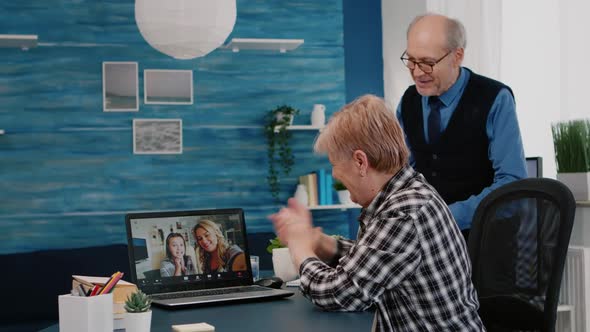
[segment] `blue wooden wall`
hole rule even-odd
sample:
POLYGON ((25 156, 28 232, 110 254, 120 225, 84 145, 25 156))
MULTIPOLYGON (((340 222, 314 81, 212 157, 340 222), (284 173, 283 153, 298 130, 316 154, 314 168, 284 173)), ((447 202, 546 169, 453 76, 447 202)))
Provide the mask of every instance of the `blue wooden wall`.
MULTIPOLYGON (((0 254, 55 248, 72 248, 125 242, 124 214, 130 211, 244 207, 249 232, 273 231, 266 216, 280 208, 273 200, 266 183, 267 168, 266 145, 263 133, 263 118, 267 111, 279 105, 287 104, 302 110, 295 124, 308 124, 313 103, 326 103, 328 117, 346 102, 343 38, 342 0, 237 0, 238 18, 230 38, 289 38, 306 39, 301 47, 290 53, 247 51, 236 53, 219 49, 204 57, 192 60, 176 60, 152 49, 140 35, 134 21, 134 0, 23 0, 0 2, 0 34, 39 34, 40 46, 30 50, 0 49, 0 129, 7 131, 0 139, 0 254), (135 61, 139 63, 140 112, 106 113, 102 111, 102 61, 135 61), (133 155, 132 150, 132 122, 133 118, 181 118, 183 122, 183 155, 133 155), (189 69, 194 71, 194 105, 144 105, 143 100, 143 69, 189 69)), ((281 200, 286 200, 294 190, 298 176, 329 165, 326 158, 315 156, 311 150, 315 132, 293 132, 296 163, 291 176, 281 178, 281 200)), ((355 212, 323 211, 314 213, 315 222, 328 232, 347 235, 349 223, 355 212)))

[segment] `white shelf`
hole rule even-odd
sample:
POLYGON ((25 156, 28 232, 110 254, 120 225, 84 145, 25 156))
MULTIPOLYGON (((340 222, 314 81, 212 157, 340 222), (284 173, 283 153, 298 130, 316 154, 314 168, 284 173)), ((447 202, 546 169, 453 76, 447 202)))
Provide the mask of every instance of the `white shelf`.
POLYGON ((228 49, 230 49, 234 52, 238 52, 241 50, 263 50, 278 51, 282 53, 293 50, 297 48, 304 43, 304 39, 268 39, 246 38, 233 38, 230 42, 222 47, 228 49))
POLYGON ((353 209, 361 208, 361 206, 356 204, 345 204, 347 205, 341 204, 336 204, 334 205, 320 205, 308 207, 310 211, 311 210, 331 210, 338 209, 342 210, 353 209))
POLYGON ((18 35, 0 34, 0 47, 9 48, 20 48, 24 50, 28 50, 29 49, 37 46, 38 40, 38 35, 18 35))
POLYGON ((291 125, 286 127, 287 130, 317 130, 321 131, 324 127, 325 126, 321 126, 303 125, 291 125))
MULTIPOLYGON (((310 130, 321 131, 324 127, 325 126, 321 126, 303 125, 291 125, 286 127, 286 130, 300 130, 298 131, 310 130)), ((278 125, 274 131, 277 132, 279 131, 278 125)))

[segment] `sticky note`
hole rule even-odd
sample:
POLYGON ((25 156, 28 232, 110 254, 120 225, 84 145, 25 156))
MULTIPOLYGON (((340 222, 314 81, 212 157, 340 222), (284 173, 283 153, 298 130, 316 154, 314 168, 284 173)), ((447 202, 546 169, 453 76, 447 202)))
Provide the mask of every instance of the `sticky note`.
POLYGON ((214 332, 215 330, 214 326, 210 325, 206 323, 193 323, 195 324, 190 324, 172 325, 172 330, 175 332, 214 332))

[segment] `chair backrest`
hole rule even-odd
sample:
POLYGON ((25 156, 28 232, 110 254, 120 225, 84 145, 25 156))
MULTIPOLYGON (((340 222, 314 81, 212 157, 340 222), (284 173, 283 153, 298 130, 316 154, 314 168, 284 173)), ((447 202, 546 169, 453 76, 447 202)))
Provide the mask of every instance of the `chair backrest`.
POLYGON ((495 190, 482 200, 475 213, 469 238, 468 248, 473 268, 472 278, 480 300, 480 314, 487 328, 496 325, 521 329, 538 329, 544 331, 553 331, 556 320, 559 292, 575 211, 575 201, 571 192, 566 186, 556 180, 544 178, 528 178, 509 183, 495 190))

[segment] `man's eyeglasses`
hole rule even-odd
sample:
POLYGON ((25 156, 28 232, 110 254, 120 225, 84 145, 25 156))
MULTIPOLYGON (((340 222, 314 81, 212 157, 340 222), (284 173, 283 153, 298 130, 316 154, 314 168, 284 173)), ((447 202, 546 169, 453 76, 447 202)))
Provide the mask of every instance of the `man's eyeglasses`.
POLYGON ((419 67, 421 71, 428 74, 432 73, 434 69, 434 66, 440 62, 451 53, 452 53, 452 50, 448 52, 443 56, 437 60, 433 61, 416 61, 406 57, 406 51, 404 51, 404 52, 400 58, 404 65, 411 70, 415 69, 416 65, 419 67))

